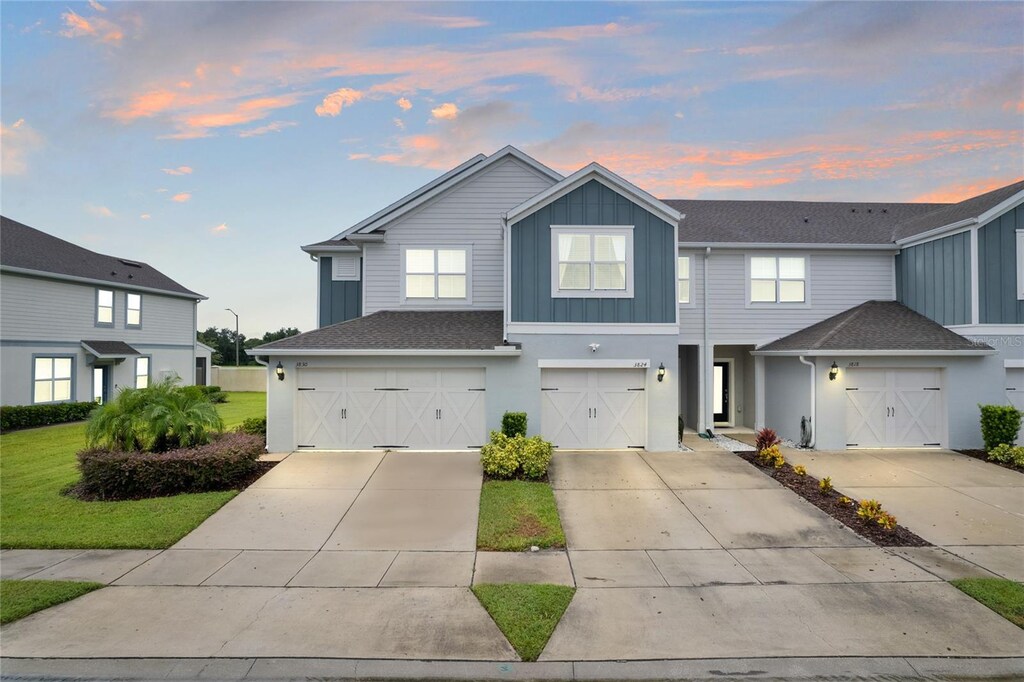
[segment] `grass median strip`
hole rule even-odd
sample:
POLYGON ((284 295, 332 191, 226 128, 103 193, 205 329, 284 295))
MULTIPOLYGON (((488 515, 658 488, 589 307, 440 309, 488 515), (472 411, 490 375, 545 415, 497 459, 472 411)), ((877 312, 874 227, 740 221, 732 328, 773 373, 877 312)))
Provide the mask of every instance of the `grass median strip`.
POLYGON ((540 655, 572 599, 576 588, 561 585, 539 584, 482 584, 472 587, 474 593, 523 661, 535 661, 540 655))
POLYGON ((479 550, 504 551, 523 551, 535 546, 542 548, 560 548, 565 546, 565 539, 553 493, 549 485, 545 483, 514 480, 506 481, 492 481, 484 482, 481 492, 477 545, 479 550))
POLYGON ((1014 581, 998 578, 965 578, 951 581, 951 584, 1024 630, 1024 585, 1014 581))
POLYGON ((2 580, 0 584, 0 624, 7 624, 36 612, 76 598, 94 590, 105 586, 100 583, 63 581, 15 580, 2 580))

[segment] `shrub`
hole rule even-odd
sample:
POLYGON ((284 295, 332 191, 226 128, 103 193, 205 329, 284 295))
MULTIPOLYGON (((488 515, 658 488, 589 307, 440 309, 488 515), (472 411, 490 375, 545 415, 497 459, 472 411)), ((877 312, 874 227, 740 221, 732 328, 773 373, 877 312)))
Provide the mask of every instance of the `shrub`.
POLYGON ((821 493, 826 494, 833 490, 832 482, 830 477, 826 476, 819 480, 819 489, 821 493))
POLYGON ((878 524, 887 530, 894 530, 897 525, 897 520, 895 516, 887 512, 881 512, 876 520, 878 524))
POLYGON ((987 457, 991 461, 1008 464, 1024 468, 1024 446, 1018 446, 1003 443, 990 450, 987 457))
POLYGON ((223 403, 227 402, 227 395, 216 386, 209 386, 195 385, 193 386, 184 386, 180 389, 187 394, 199 398, 204 398, 213 403, 223 403))
POLYGON ((540 479, 547 473, 553 452, 553 447, 551 443, 538 436, 526 438, 521 451, 520 466, 524 477, 530 479, 540 479))
POLYGON ((775 469, 780 469, 786 464, 786 460, 782 454, 777 454, 773 459, 772 463, 775 469))
POLYGON ((777 458, 781 456, 780 450, 778 444, 774 444, 763 449, 759 450, 757 456, 760 462, 765 465, 773 464, 777 458))
POLYGON ((844 495, 837 498, 837 504, 848 505, 853 504, 854 501, 850 498, 844 495))
POLYGON ((980 421, 983 440, 986 451, 990 451, 1000 445, 1005 444, 1013 445, 1021 426, 1022 414, 1020 410, 1011 405, 979 405, 981 413, 980 421))
POLYGON ((793 468, 794 473, 799 476, 805 476, 807 473, 806 468, 802 465, 795 465, 793 468))
POLYGON ((242 424, 236 429, 239 431, 244 433, 266 437, 267 425, 267 421, 266 417, 251 417, 243 420, 242 424))
POLYGON ((78 452, 79 468, 83 476, 77 488, 81 494, 106 500, 134 499, 186 493, 231 489, 242 484, 256 471, 258 458, 264 452, 264 442, 260 437, 241 433, 231 433, 219 437, 207 444, 191 448, 183 448, 156 454, 95 448, 78 452))
POLYGON ((502 432, 506 437, 522 436, 526 436, 527 430, 527 413, 523 412, 505 412, 502 418, 502 432))
POLYGON ((515 478, 538 479, 543 477, 547 472, 553 452, 553 446, 539 436, 528 438, 522 435, 510 437, 501 432, 491 431, 491 441, 481 449, 481 462, 484 472, 493 478, 508 479, 515 478))
POLYGON ((883 512, 882 507, 879 501, 871 499, 860 500, 857 512, 857 516, 864 520, 871 521, 878 519, 883 512))
POLYGON ((767 427, 764 427, 757 432, 755 440, 755 449, 759 453, 773 446, 780 445, 781 441, 774 430, 767 427))
POLYGON ((28 428, 85 420, 98 405, 93 402, 68 402, 62 403, 31 405, 17 405, 0 407, 0 432, 5 432, 28 428))

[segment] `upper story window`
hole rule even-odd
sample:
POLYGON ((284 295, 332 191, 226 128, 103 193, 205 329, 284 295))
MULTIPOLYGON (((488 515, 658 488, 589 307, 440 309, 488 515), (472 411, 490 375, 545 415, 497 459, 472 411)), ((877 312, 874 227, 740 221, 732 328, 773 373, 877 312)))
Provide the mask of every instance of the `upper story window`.
POLYGON ((678 302, 681 304, 687 304, 691 302, 691 256, 680 256, 678 259, 678 302))
POLYGON ((131 327, 141 327, 142 302, 142 298, 140 294, 127 293, 126 298, 126 326, 131 327))
POLYGON ((434 300, 468 300, 468 248, 405 248, 404 253, 404 299, 426 301, 434 300))
POLYGON ((633 297, 633 227, 616 227, 563 226, 552 228, 552 297, 633 297))
POLYGON ((72 374, 73 360, 69 357, 36 357, 34 361, 33 390, 33 403, 45 403, 65 401, 71 400, 72 386, 72 374))
POLYGON ((749 302, 754 303, 806 303, 806 282, 807 258, 802 256, 750 256, 749 261, 750 284, 749 291, 749 302))
POLYGON ((140 389, 147 388, 149 384, 150 372, 150 358, 143 356, 135 358, 135 388, 140 389))
POLYGON ((113 326, 114 310, 114 294, 112 290, 98 289, 96 300, 96 324, 104 326, 113 326))

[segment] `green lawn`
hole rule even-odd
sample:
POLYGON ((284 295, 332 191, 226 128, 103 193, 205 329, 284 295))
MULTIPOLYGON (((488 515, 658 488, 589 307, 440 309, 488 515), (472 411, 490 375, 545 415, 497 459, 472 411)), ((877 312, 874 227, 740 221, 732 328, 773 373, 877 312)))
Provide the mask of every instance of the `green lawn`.
MULTIPOLYGON (((76 452, 85 446, 84 423, 74 423, 13 432, 0 436, 0 548, 165 548, 176 542, 234 496, 234 491, 192 494, 125 502, 85 502, 62 496, 59 491, 78 480, 76 452)), ((229 393, 229 402, 217 405, 229 429, 237 426, 245 417, 265 415, 265 393, 229 393)))
POLYGON ((969 578, 950 581, 954 586, 994 611, 1019 627, 1024 628, 1024 584, 999 578, 969 578))
POLYGON ((512 481, 486 481, 481 492, 477 547, 481 550, 512 551, 523 551, 534 545, 542 548, 565 547, 565 538, 552 491, 548 484, 540 482, 512 481))
POLYGON ((513 647, 524 661, 534 661, 538 658, 573 597, 576 588, 561 585, 539 584, 483 584, 472 587, 474 593, 513 647))
POLYGON ((2 580, 0 584, 0 624, 6 624, 46 608, 71 600, 96 589, 104 587, 101 583, 60 581, 20 580, 2 580))

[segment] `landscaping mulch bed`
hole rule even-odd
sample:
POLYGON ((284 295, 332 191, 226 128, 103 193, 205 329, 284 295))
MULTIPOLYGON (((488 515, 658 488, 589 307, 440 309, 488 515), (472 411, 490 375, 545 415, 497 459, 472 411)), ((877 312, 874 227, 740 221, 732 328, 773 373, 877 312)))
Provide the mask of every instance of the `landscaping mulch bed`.
POLYGON ((1024 472, 1024 468, 1013 465, 1012 463, 995 461, 988 459, 988 453, 983 449, 965 449, 963 450, 955 450, 955 452, 977 459, 1018 472, 1024 472))
MULTIPOLYGON (((60 494, 79 500, 88 502, 103 501, 122 501, 148 499, 155 497, 172 497, 182 493, 182 492, 161 496, 139 496, 120 498, 116 500, 101 498, 82 489, 79 482, 62 490, 60 494)), ((268 472, 280 462, 274 461, 261 461, 257 461, 253 472, 236 486, 228 489, 241 491, 247 488, 268 472)), ((216 491, 203 491, 207 493, 216 491)))
POLYGON ((819 489, 819 480, 808 474, 801 476, 795 473, 792 466, 788 462, 778 469, 771 465, 765 466, 758 461, 754 451, 748 450, 734 453, 767 475, 796 493, 861 536, 877 545, 887 547, 915 547, 932 546, 929 542, 899 524, 893 530, 888 530, 874 522, 867 521, 857 516, 857 499, 850 503, 839 502, 844 493, 834 490, 824 493, 819 489))

